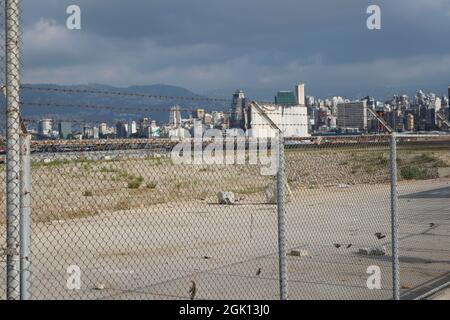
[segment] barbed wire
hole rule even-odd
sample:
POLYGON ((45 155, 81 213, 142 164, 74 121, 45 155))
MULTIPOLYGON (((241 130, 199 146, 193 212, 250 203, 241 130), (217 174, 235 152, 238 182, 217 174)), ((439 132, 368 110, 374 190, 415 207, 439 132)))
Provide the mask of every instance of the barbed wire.
MULTIPOLYGON (((137 97, 153 99, 162 100, 179 100, 190 101, 213 102, 217 102, 230 103, 234 100, 226 98, 215 98, 198 96, 198 97, 177 96, 161 95, 142 93, 138 93, 118 91, 97 90, 89 89, 58 88, 46 87, 39 87, 27 85, 22 85, 21 88, 22 89, 34 91, 49 92, 58 92, 71 93, 88 94, 107 95, 111 95, 129 97, 137 97)), ((281 106, 281 105, 272 102, 260 100, 252 100, 258 103, 266 105, 281 106)), ((252 99, 247 99, 250 101, 252 99)))
POLYGON ((26 90, 39 91, 56 92, 73 93, 90 94, 107 95, 124 96, 135 97, 148 98, 162 100, 183 100, 192 101, 225 102, 231 102, 230 99, 217 98, 201 97, 172 96, 138 93, 125 92, 115 91, 97 90, 89 89, 80 89, 58 88, 34 87, 35 86, 22 85, 21 88, 26 90))
MULTIPOLYGON (((46 107, 69 108, 101 109, 113 111, 117 111, 128 112, 132 111, 139 112, 171 112, 175 111, 186 112, 194 112, 193 108, 181 108, 173 109, 173 107, 150 107, 152 106, 144 107, 121 107, 106 105, 82 104, 56 103, 58 102, 34 102, 24 101, 20 103, 23 106, 46 107)), ((268 110, 263 110, 263 114, 274 115, 288 115, 305 116, 305 114, 290 113, 284 112, 276 112, 268 110)), ((215 110, 215 111, 204 112, 210 114, 216 112, 226 115, 241 114, 240 112, 236 112, 215 110)))

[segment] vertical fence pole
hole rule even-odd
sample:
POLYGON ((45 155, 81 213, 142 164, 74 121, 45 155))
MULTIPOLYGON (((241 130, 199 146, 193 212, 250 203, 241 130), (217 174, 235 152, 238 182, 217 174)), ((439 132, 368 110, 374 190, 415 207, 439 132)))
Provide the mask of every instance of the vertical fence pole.
POLYGON ((398 244, 398 201, 397 178, 397 136, 394 131, 391 136, 390 149, 390 158, 391 186, 391 215, 392 249, 392 269, 393 291, 393 300, 400 300, 399 283, 399 267, 398 244))
POLYGON ((6 186, 7 220, 7 246, 6 250, 7 258, 7 299, 12 300, 16 300, 20 298, 20 258, 19 254, 20 246, 19 232, 20 226, 20 127, 20 106, 19 102, 20 80, 20 67, 19 46, 20 40, 19 17, 19 0, 5 0, 6 38, 5 36, 6 60, 6 102, 7 124, 6 186))
POLYGON ((286 251, 285 222, 285 188, 286 184, 285 175, 284 143, 283 132, 278 132, 278 147, 277 154, 278 152, 277 183, 277 205, 278 227, 278 242, 279 264, 280 297, 281 300, 287 300, 288 296, 287 278, 286 251))
POLYGON ((20 296, 21 300, 30 300, 31 298, 32 275, 31 266, 31 221, 32 203, 31 190, 32 186, 31 179, 31 154, 30 152, 31 136, 27 134, 23 134, 21 138, 21 160, 22 164, 21 179, 21 199, 20 230, 20 296))

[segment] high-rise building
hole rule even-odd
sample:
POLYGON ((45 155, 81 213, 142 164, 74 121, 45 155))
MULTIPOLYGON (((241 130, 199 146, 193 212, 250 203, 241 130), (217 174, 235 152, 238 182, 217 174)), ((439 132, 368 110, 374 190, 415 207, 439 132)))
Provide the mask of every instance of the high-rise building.
POLYGON ((337 123, 338 127, 342 129, 349 128, 356 128, 364 132, 367 128, 367 101, 363 100, 365 101, 349 102, 339 103, 337 107, 338 110, 337 115, 337 123))
POLYGON ((169 124, 173 127, 180 127, 181 125, 181 107, 177 105, 172 107, 171 108, 170 113, 170 117, 169 124))
POLYGON ((98 139, 100 138, 99 133, 99 127, 93 127, 93 139, 98 139))
POLYGON ((245 120, 244 115, 245 110, 247 102, 243 91, 241 90, 237 90, 233 96, 231 108, 230 125, 229 123, 230 128, 239 128, 244 129, 245 120))
POLYGON ((442 106, 441 103, 442 100, 438 97, 435 97, 434 104, 435 105, 433 105, 436 112, 439 112, 440 111, 442 106))
POLYGON ((295 86, 295 93, 297 105, 305 105, 305 84, 303 83, 301 83, 295 86))
MULTIPOLYGON (((293 91, 278 91, 278 92, 275 98, 275 104, 285 106, 293 106, 298 104, 297 101, 297 99, 293 91)), ((303 100, 303 104, 304 106, 304 102, 303 100)))
POLYGON ((123 139, 128 137, 128 123, 127 123, 123 121, 118 121, 116 125, 116 133, 118 138, 123 139))
POLYGON ((213 124, 213 117, 210 113, 206 113, 203 119, 203 123, 208 126, 213 124))
POLYGON ((49 137, 52 135, 53 125, 52 119, 43 119, 39 121, 38 128, 38 134, 42 136, 49 137))
POLYGON ((413 131, 414 129, 414 115, 410 113, 409 113, 406 118, 406 130, 409 131, 413 131))
POLYGON ((84 126, 83 129, 83 138, 86 139, 92 139, 94 136, 94 132, 92 127, 88 126, 84 126))
POLYGON ((129 127, 129 136, 136 135, 138 131, 137 129, 137 125, 136 121, 131 121, 129 124, 128 129, 129 127))
POLYGON ((205 109, 197 109, 195 113, 195 117, 196 119, 200 119, 203 120, 205 116, 205 109))
POLYGON ((60 121, 58 125, 58 129, 59 135, 61 139, 68 139, 72 134, 72 126, 71 122, 64 121, 60 121))
POLYGON ((150 130, 151 128, 150 137, 160 137, 161 135, 161 128, 157 126, 157 124, 155 120, 154 119, 151 123, 150 130))
POLYGON ((99 134, 103 136, 105 136, 109 133, 108 126, 106 123, 101 123, 99 126, 99 134))

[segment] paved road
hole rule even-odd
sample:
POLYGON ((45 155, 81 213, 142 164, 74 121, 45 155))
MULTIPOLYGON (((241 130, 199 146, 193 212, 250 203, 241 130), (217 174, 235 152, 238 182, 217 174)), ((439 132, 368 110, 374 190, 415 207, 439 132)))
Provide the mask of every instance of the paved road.
POLYGON ((441 188, 415 193, 404 195, 399 198, 403 199, 434 199, 432 198, 439 199, 446 199, 450 198, 450 187, 443 187, 445 188, 441 188))
MULTIPOLYGON (((34 297, 38 299, 50 298, 67 299, 187 299, 191 281, 195 281, 197 288, 196 299, 278 299, 277 225, 276 207, 255 200, 246 204, 231 206, 221 206, 200 201, 163 204, 138 210, 108 213, 88 218, 35 225, 33 231, 34 297), (66 287, 68 275, 65 270, 71 265, 78 265, 81 269, 82 290, 70 291, 66 287)), ((306 250, 308 257, 288 256, 289 295, 291 299, 387 299, 391 297, 389 185, 365 185, 346 188, 313 189, 294 192, 292 202, 287 205, 287 238, 289 250, 306 250), (367 268, 373 265, 379 266, 382 272, 382 290, 367 290, 367 268), (387 257, 368 257, 357 254, 358 247, 387 246, 387 257), (373 235, 378 231, 387 235, 380 241, 373 235), (335 243, 343 244, 341 248, 335 248, 335 243)), ((403 293, 450 270, 450 202, 445 198, 435 197, 421 198, 416 196, 400 199, 400 245, 403 293)), ((400 186, 400 195, 419 194, 448 186, 448 181, 427 181, 400 186)), ((4 277, 0 277, 0 298, 3 293, 4 277)))

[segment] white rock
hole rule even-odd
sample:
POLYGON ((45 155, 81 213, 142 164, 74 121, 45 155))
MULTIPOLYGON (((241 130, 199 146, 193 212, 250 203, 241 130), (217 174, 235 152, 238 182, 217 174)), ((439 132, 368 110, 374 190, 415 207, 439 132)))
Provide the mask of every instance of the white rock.
POLYGON ((219 204, 231 205, 235 204, 235 196, 233 192, 228 192, 222 191, 218 193, 218 200, 219 204))

